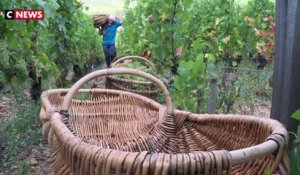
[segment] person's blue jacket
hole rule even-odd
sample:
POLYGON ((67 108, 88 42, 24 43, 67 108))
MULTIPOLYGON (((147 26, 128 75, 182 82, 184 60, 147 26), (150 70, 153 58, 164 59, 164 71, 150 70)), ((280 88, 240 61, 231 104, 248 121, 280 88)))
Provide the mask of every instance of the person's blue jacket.
POLYGON ((103 39, 102 41, 103 45, 110 45, 115 44, 116 36, 117 28, 122 25, 119 21, 114 21, 110 26, 108 23, 104 29, 105 32, 103 34, 103 39))

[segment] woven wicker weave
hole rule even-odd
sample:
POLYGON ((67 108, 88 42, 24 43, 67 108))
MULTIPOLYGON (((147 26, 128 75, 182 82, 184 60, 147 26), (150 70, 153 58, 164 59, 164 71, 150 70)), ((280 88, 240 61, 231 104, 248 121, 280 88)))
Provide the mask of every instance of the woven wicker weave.
MULTIPOLYGON (((157 90, 155 86, 152 82, 146 81, 140 81, 129 79, 121 78, 111 75, 112 76, 107 76, 106 81, 106 87, 110 89, 114 89, 126 91, 135 93, 154 99, 157 95, 157 90)), ((112 67, 119 67, 119 64, 127 60, 136 60, 140 61, 154 70, 155 70, 155 67, 153 63, 147 59, 143 57, 137 56, 125 56, 123 57, 115 58, 113 64, 112 62, 112 67)))
POLYGON ((92 20, 93 18, 94 26, 95 26, 99 27, 100 25, 103 29, 104 27, 107 23, 108 19, 108 15, 104 14, 99 14, 97 15, 93 15, 92 20))
POLYGON ((43 126, 43 133, 49 140, 53 153, 53 170, 55 174, 76 174, 89 175, 100 174, 104 175, 111 174, 134 174, 138 175, 159 174, 165 175, 170 174, 224 174, 257 175, 263 174, 265 169, 269 164, 272 173, 285 175, 289 174, 288 158, 285 152, 288 137, 287 132, 283 126, 275 120, 250 116, 230 115, 219 115, 197 114, 172 109, 172 103, 168 91, 160 81, 151 75, 132 69, 119 68, 119 69, 112 68, 94 72, 82 78, 70 89, 60 89, 45 91, 42 95, 42 102, 43 106, 40 115, 43 126), (162 90, 167 106, 161 105, 150 99, 140 95, 118 90, 102 90, 98 89, 88 90, 79 90, 84 83, 99 76, 112 75, 122 73, 139 75, 153 82, 162 90), (71 100, 77 91, 81 93, 91 93, 91 100, 71 100))

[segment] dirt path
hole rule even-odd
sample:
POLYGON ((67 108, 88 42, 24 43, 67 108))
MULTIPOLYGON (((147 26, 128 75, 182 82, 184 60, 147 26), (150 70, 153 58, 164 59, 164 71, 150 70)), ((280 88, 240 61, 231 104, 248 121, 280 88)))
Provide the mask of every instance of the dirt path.
MULTIPOLYGON (((28 173, 26 174, 35 175, 53 175, 51 165, 52 160, 51 157, 51 149, 46 139, 43 139, 38 145, 26 147, 18 156, 18 160, 23 161, 24 161, 29 164, 30 168, 28 173)), ((15 110, 11 107, 13 102, 14 97, 9 95, 5 95, 1 97, 0 98, 0 122, 2 121, 9 120, 13 115, 14 117, 15 110)), ((105 77, 100 77, 94 80, 93 80, 85 85, 83 88, 105 88, 105 77)), ((4 145, 0 142, 0 160, 1 158, 1 149, 5 148, 5 142, 4 145)), ((98 70, 104 67, 104 64, 99 65, 101 66, 96 67, 93 71, 98 70)), ((13 167, 12 166, 12 171, 18 171, 18 167, 17 166, 13 167)), ((4 175, 4 170, 0 170, 0 175, 4 175)), ((17 174, 13 172, 9 173, 15 174, 17 174)))
POLYGON ((4 96, 0 99, 0 120, 4 120, 9 118, 10 115, 11 117, 12 111, 12 110, 10 106, 10 104, 11 98, 4 96))
POLYGON ((26 160, 32 165, 31 170, 29 174, 36 175, 53 175, 51 168, 51 151, 49 146, 48 143, 40 143, 37 148, 33 148, 30 154, 26 160))
MULTIPOLYGON (((30 165, 31 167, 28 174, 37 175, 52 175, 51 172, 51 153, 50 149, 46 140, 43 140, 42 142, 37 145, 33 146, 29 146, 24 149, 17 157, 18 161, 24 161, 30 165)), ((8 94, 3 94, 3 95, 0 99, 0 122, 4 121, 5 122, 11 120, 13 116, 14 118, 14 113, 16 112, 13 107, 11 107, 14 102, 14 97, 8 94)), ((5 157, 5 147, 7 146, 5 143, 1 142, 1 137, 0 139, 0 160, 2 159, 1 158, 5 157)), ((15 171, 18 172, 18 168, 17 166, 13 166, 12 168, 11 166, 11 171, 15 171)), ((4 175, 4 173, 5 169, 1 169, 0 170, 0 175, 4 175)), ((9 173, 16 174, 18 173, 12 172, 9 173)), ((4 167, 5 168, 5 164, 4 167)))

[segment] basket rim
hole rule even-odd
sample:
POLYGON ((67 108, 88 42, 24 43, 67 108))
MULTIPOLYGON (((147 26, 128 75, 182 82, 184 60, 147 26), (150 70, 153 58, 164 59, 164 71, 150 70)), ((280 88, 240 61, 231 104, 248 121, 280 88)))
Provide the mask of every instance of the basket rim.
MULTIPOLYGON (((113 60, 112 67, 115 68, 120 68, 115 66, 119 65, 118 64, 120 60, 121 61, 128 59, 136 58, 140 60, 144 61, 144 62, 149 64, 148 66, 152 68, 155 72, 156 70, 155 66, 153 62, 149 60, 144 57, 135 55, 125 55, 123 56, 117 57, 113 60)), ((153 84, 152 82, 145 80, 147 81, 131 80, 133 79, 120 78, 114 75, 110 75, 106 77, 110 77, 112 81, 122 81, 126 83, 133 83, 138 84, 149 85, 153 84)))
POLYGON ((141 84, 144 85, 152 85, 153 83, 149 81, 144 81, 136 80, 121 78, 111 75, 108 75, 107 78, 108 79, 111 81, 121 81, 127 83, 141 84))
POLYGON ((125 91, 141 94, 148 94, 150 95, 158 93, 158 90, 151 90, 153 91, 147 90, 138 90, 126 88, 122 87, 118 85, 116 84, 118 83, 112 82, 111 83, 112 85, 123 91, 125 91))
MULTIPOLYGON (((79 88, 78 93, 89 93, 102 92, 106 92, 111 93, 120 94, 120 93, 133 96, 156 108, 158 108, 162 105, 154 100, 146 97, 140 94, 139 94, 132 92, 120 90, 112 89, 107 89, 94 88, 90 89, 80 89, 79 88)), ((67 92, 71 89, 69 88, 59 88, 57 89, 51 89, 43 91, 41 95, 41 99, 42 105, 47 111, 52 111, 53 113, 53 108, 48 98, 49 96, 49 94, 56 93, 60 93, 63 95, 61 96, 66 96, 67 92)), ((79 101, 81 100, 73 99, 71 100, 75 101, 79 101)))
POLYGON ((160 80, 154 76, 152 75, 139 70, 128 68, 112 68, 110 69, 106 69, 95 71, 86 75, 80 79, 71 87, 63 101, 62 108, 63 111, 68 111, 69 106, 70 106, 73 95, 86 83, 95 78, 103 76, 119 74, 127 74, 139 76, 144 78, 152 82, 161 90, 165 100, 166 112, 171 114, 173 110, 173 103, 168 90, 164 83, 160 80))
POLYGON ((147 65, 152 68, 152 69, 156 71, 156 68, 154 63, 148 59, 144 57, 136 55, 127 55, 123 56, 117 57, 113 59, 112 67, 116 66, 121 61, 123 61, 127 59, 137 59, 143 61, 144 61, 145 64, 149 64, 147 65))
MULTIPOLYGON (((57 136, 63 143, 70 146, 75 144, 82 145, 77 148, 81 150, 79 151, 86 154, 91 154, 89 151, 91 150, 87 147, 93 147, 93 149, 100 150, 101 152, 108 151, 114 151, 118 153, 116 154, 126 153, 130 155, 138 153, 142 153, 140 152, 136 152, 122 151, 113 149, 103 148, 96 145, 89 144, 85 142, 80 138, 79 137, 72 134, 67 127, 63 122, 63 120, 61 116, 62 115, 57 112, 56 112, 52 114, 51 120, 51 124, 53 127, 53 129, 57 136), (73 141, 73 143, 69 142, 73 141)), ((228 151, 232 158, 233 166, 242 163, 257 159, 258 158, 263 157, 275 152, 278 148, 278 144, 276 141, 272 140, 268 140, 264 142, 253 146, 240 149, 231 151, 228 151), (254 153, 253 150, 257 150, 254 153)), ((212 151, 194 151, 196 152, 184 153, 178 153, 174 154, 164 153, 151 153, 153 154, 176 155, 181 156, 179 155, 184 155, 188 154, 188 155, 200 153, 206 152, 204 153, 210 152, 212 151)), ((220 150, 214 150, 217 151, 222 151, 220 150)), ((144 151, 142 152, 146 152, 148 151, 144 151)), ((151 154, 150 151, 149 154, 151 154)))
MULTIPOLYGON (((198 114, 192 113, 185 111, 174 109, 173 114, 182 113, 188 113, 187 117, 184 119, 193 122, 199 122, 209 120, 216 120, 220 119, 229 121, 234 120, 252 121, 255 122, 259 121, 269 126, 272 130, 270 136, 275 134, 280 135, 285 138, 288 137, 287 131, 283 125, 276 120, 269 118, 263 118, 250 115, 226 114, 198 114)), ((130 154, 136 154, 142 152, 133 152, 123 151, 112 149, 103 148, 98 146, 89 144, 85 142, 80 138, 72 133, 65 124, 62 119, 63 115, 57 112, 53 112, 51 116, 51 124, 57 136, 63 143, 70 146, 76 144, 80 145, 78 148, 82 153, 91 154, 90 150, 96 150, 101 152, 108 151, 113 151, 119 154, 123 153, 130 154)), ((259 144, 252 146, 235 150, 229 151, 229 153, 231 156, 233 165, 236 165, 245 162, 257 159, 264 156, 269 155, 279 149, 279 145, 278 141, 271 139, 267 139, 267 140, 259 144), (255 150, 255 152, 252 151, 255 150)), ((147 101, 151 101, 152 105, 158 108, 162 106, 162 105, 151 99, 145 97, 141 95, 117 90, 105 89, 82 89, 78 92, 104 91, 111 92, 120 92, 132 95, 142 99, 146 99, 147 101)), ((177 155, 196 154, 206 152, 212 152, 210 151, 194 151, 196 152, 184 153, 176 153, 172 154, 166 153, 159 153, 166 155, 177 155)), ((46 100, 47 96, 47 92, 63 91, 67 92, 68 89, 54 89, 43 92, 43 104, 46 100)), ((216 151, 221 151, 219 150, 213 150, 216 151)), ((159 154, 157 153, 151 153, 154 154, 159 154)))

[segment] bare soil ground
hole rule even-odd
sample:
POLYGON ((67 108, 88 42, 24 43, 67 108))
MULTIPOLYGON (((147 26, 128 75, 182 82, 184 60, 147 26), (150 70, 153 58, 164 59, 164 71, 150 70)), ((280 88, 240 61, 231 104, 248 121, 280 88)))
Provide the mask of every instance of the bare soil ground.
MULTIPOLYGON (((18 160, 23 160, 31 165, 31 168, 29 173, 27 174, 38 175, 52 175, 51 172, 51 153, 50 149, 46 140, 43 140, 39 145, 26 147, 18 156, 18 160)), ((0 98, 0 122, 12 119, 14 112, 15 112, 11 104, 12 104, 14 97, 11 96, 6 94, 1 97, 0 98)), ((5 143, 0 143, 0 154, 4 154, 5 152, 5 143)), ((16 171, 14 172, 8 172, 12 174, 17 174, 19 167, 15 166, 16 167, 12 167, 12 171, 16 171)), ((0 175, 4 175, 4 168, 2 171, 0 168, 0 175)), ((0 155, 1 159, 2 155, 0 155)))
POLYGON ((46 143, 40 143, 37 148, 34 148, 32 149, 30 154, 26 160, 32 165, 31 170, 29 174, 36 175, 53 175, 51 168, 51 163, 52 159, 51 158, 51 151, 49 145, 46 143))
POLYGON ((0 99, 0 120, 4 120, 9 118, 10 115, 11 117, 12 110, 10 104, 11 98, 4 96, 1 98, 0 99))

